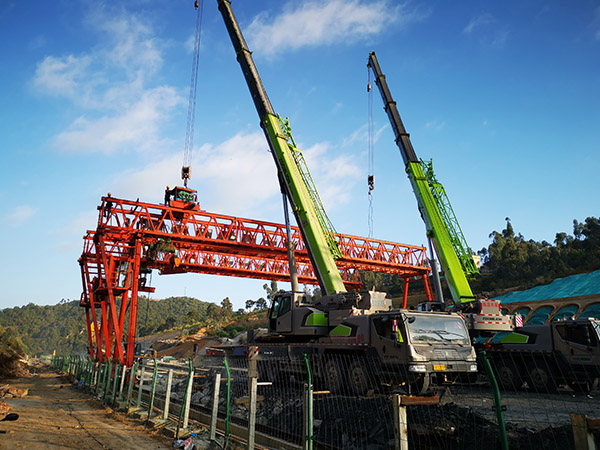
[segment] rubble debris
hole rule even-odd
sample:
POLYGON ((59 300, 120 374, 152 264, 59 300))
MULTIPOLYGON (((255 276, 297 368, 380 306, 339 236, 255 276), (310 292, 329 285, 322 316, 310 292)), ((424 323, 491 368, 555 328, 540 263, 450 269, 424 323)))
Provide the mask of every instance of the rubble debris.
POLYGON ((11 406, 3 402, 0 402, 0 417, 3 417, 7 415, 12 408, 11 407, 11 406))
POLYGON ((24 397, 28 395, 28 389, 19 389, 8 384, 0 387, 0 398, 20 398, 24 397))

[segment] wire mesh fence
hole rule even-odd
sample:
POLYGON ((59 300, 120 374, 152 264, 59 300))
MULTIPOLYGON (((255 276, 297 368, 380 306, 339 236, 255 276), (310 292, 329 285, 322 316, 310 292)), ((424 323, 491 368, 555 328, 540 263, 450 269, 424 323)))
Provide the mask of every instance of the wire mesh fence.
MULTIPOLYGON (((429 373, 410 372, 404 364, 361 353, 331 354, 301 353, 288 355, 277 357, 264 353, 250 360, 245 353, 196 357, 193 362, 161 362, 154 360, 141 360, 132 368, 90 362, 84 358, 54 358, 54 366, 75 376, 80 384, 105 401, 117 402, 146 412, 148 418, 166 420, 170 417, 187 429, 187 417, 204 423, 227 437, 234 433, 254 443, 249 431, 254 429, 256 435, 269 436, 271 448, 386 449, 402 448, 415 449, 575 449, 574 415, 582 415, 592 419, 600 418, 596 367, 581 361, 574 363, 552 355, 482 352, 478 355, 478 372, 472 373, 451 371, 458 361, 452 359, 438 360, 434 371, 429 373)), ((585 430, 593 437, 594 429, 585 430)))

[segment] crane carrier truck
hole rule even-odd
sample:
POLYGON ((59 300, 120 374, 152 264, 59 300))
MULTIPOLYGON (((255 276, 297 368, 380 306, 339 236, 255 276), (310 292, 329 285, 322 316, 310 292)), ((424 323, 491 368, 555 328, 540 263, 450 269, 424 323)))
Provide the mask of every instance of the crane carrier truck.
MULTIPOLYGON (((334 262, 339 250, 333 232, 300 151, 293 140, 288 122, 283 120, 275 113, 228 0, 217 0, 218 4, 275 162, 284 199, 285 218, 288 225, 287 202, 289 201, 324 296, 313 302, 308 302, 304 293, 300 292, 293 276, 293 244, 288 241, 292 292, 279 292, 273 300, 269 314, 268 330, 262 333, 249 333, 248 345, 256 348, 256 358, 272 379, 278 374, 297 374, 304 370, 303 356, 308 355, 314 357, 313 371, 316 379, 324 382, 331 391, 340 392, 346 389, 356 393, 363 393, 369 388, 384 384, 407 387, 412 393, 425 393, 431 384, 476 374, 476 358, 463 317, 454 313, 393 310, 391 302, 384 294, 375 292, 348 292, 334 262)), ((241 356, 247 352, 247 347, 227 350, 241 356)))
POLYGON ((507 389, 519 389, 526 381, 530 388, 541 392, 554 391, 559 384, 566 384, 577 390, 588 392, 600 376, 600 321, 593 319, 580 319, 560 321, 539 325, 517 326, 516 316, 505 315, 501 313, 500 301, 491 299, 475 299, 468 282, 467 275, 477 273, 473 261, 459 226, 447 201, 443 198, 445 193, 433 175, 431 163, 418 159, 379 65, 375 52, 370 52, 367 65, 373 72, 384 103, 384 107, 393 129, 396 141, 405 165, 405 169, 417 199, 418 207, 427 229, 427 234, 433 244, 444 271, 454 304, 452 310, 462 311, 472 336, 485 336, 489 340, 482 346, 487 350, 500 385, 507 389))
POLYGON ((566 385, 577 391, 590 392, 600 375, 600 320, 588 318, 555 321, 547 324, 524 326, 485 345, 501 387, 507 390, 519 389, 526 381, 529 388, 539 393, 552 392, 560 385, 566 385))

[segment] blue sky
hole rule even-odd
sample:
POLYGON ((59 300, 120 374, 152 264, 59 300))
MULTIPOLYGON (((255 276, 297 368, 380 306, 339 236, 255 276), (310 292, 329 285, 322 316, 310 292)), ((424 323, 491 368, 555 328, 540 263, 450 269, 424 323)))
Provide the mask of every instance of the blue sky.
MULTIPOLYGON (((375 50, 418 156, 433 160, 470 245, 476 250, 489 245, 489 232, 503 229, 505 216, 528 239, 553 241, 556 231, 572 232, 572 220, 599 215, 598 189, 600 110, 600 4, 596 1, 461 2, 372 0, 252 1, 234 0, 232 4, 275 110, 290 119, 295 139, 303 151, 332 222, 339 233, 368 235, 367 56, 375 50)), ((194 2, 165 0, 106 2, 78 0, 18 2, 0 1, 0 37, 2 41, 0 128, 1 142, 0 215, 2 247, 0 309, 29 303, 54 304, 63 298, 78 299, 82 289, 77 261, 86 229, 95 229, 100 197, 110 191, 116 197, 161 203, 165 185, 177 185, 183 158, 195 19, 194 2)), ((198 190, 202 208, 213 212, 279 222, 283 221, 275 168, 215 0, 206 0, 204 6, 191 186, 198 190)), ((380 99, 375 92, 373 114, 375 137, 374 237, 409 244, 425 244, 424 228, 380 99)), ((216 303, 228 295, 237 307, 264 294, 262 280, 228 279, 205 275, 155 276, 156 298, 185 294, 216 303)))

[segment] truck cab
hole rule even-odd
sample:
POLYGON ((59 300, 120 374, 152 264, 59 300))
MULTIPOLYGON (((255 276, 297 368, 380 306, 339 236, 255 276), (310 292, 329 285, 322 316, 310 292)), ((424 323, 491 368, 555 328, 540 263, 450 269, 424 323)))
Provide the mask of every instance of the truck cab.
POLYGON ((439 312, 415 312, 399 310, 386 314, 382 314, 372 318, 371 343, 377 352, 384 365, 388 365, 390 370, 389 375, 398 375, 398 369, 418 393, 426 392, 430 384, 441 384, 447 381, 475 381, 477 373, 476 355, 471 343, 467 327, 462 317, 456 314, 439 312))

